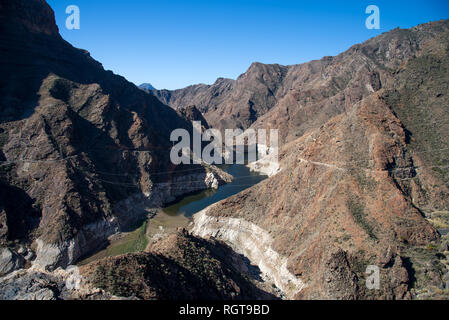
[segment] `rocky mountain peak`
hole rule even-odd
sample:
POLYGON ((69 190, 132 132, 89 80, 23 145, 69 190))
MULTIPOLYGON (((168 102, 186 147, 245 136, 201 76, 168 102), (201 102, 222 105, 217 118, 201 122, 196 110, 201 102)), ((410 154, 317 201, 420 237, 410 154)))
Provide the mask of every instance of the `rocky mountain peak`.
MULTIPOLYGON (((0 175, 0 299, 44 299, 74 297, 65 287, 67 272, 61 269, 104 247, 111 237, 127 231, 162 206, 188 193, 195 192, 231 181, 231 176, 212 166, 177 167, 170 162, 170 133, 179 127, 192 131, 190 121, 201 120, 205 128, 276 128, 280 133, 279 162, 269 178, 250 188, 216 203, 195 214, 189 227, 145 245, 145 251, 101 259, 80 268, 90 285, 103 290, 97 297, 109 298, 113 295, 146 299, 272 299, 278 297, 293 299, 405 299, 428 296, 435 287, 443 297, 449 275, 448 238, 443 231, 449 220, 449 104, 448 85, 449 63, 449 21, 431 22, 407 30, 396 29, 354 46, 337 56, 290 66, 255 63, 236 80, 220 78, 212 85, 199 84, 175 91, 155 90, 147 83, 145 92, 123 78, 103 69, 86 51, 74 48, 60 37, 50 7, 42 0, 0 0, 0 175), (368 290, 365 282, 368 266, 376 266, 382 280, 380 290, 368 290)), ((261 159, 259 169, 272 160, 261 159)))
POLYGON ((156 88, 149 83, 144 83, 138 86, 140 89, 149 91, 156 90, 156 88))
POLYGON ((54 13, 50 6, 43 0, 14 1, 2 0, 0 2, 0 29, 5 30, 13 30, 18 33, 20 32, 27 31, 33 33, 40 33, 53 36, 59 36, 59 31, 55 21, 54 13))
POLYGON ((177 128, 193 129, 189 121, 151 95, 139 89, 122 77, 107 71, 84 50, 74 48, 59 36, 52 11, 45 1, 35 0, 2 1, 1 6, 2 24, 0 60, 1 77, 0 88, 0 247, 16 242, 35 253, 28 262, 49 269, 66 266, 75 262, 82 256, 103 246, 109 236, 146 216, 145 210, 135 210, 131 203, 145 203, 158 206, 184 193, 208 188, 208 180, 202 183, 208 173, 220 180, 219 176, 199 165, 189 172, 192 179, 201 183, 183 184, 183 188, 166 188, 161 192, 159 185, 182 178, 183 174, 170 161, 170 133, 177 128))

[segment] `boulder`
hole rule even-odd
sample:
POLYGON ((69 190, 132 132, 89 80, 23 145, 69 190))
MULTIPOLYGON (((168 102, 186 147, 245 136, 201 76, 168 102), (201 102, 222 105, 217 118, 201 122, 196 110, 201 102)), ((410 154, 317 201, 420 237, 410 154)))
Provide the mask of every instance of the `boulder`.
POLYGON ((19 255, 10 249, 8 248, 3 248, 1 249, 0 250, 1 254, 0 255, 0 275, 1 277, 6 275, 14 271, 22 268, 24 264, 24 262, 23 257, 19 255))

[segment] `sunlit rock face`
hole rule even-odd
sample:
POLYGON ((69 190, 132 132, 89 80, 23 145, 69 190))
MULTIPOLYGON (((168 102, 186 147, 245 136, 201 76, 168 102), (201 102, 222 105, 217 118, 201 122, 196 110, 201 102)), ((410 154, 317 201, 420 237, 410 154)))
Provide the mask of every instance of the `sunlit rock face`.
POLYGON ((449 98, 447 93, 449 21, 432 22, 406 30, 396 29, 353 47, 340 55, 293 66, 254 64, 237 80, 219 79, 211 86, 199 85, 171 92, 152 90, 150 94, 108 71, 85 51, 74 48, 60 37, 50 7, 42 0, 0 1, 0 162, 0 297, 34 299, 72 298, 130 296, 130 292, 140 289, 140 298, 201 298, 213 293, 217 299, 247 298, 330 299, 389 299, 432 298, 433 289, 447 287, 446 244, 436 229, 449 210, 448 184, 449 98), (195 216, 191 235, 183 231, 159 242, 148 252, 124 255, 95 262, 84 269, 88 282, 85 293, 73 296, 64 289, 67 273, 61 269, 102 246, 108 237, 144 215, 146 206, 160 205, 185 193, 218 186, 232 179, 220 170, 201 166, 189 167, 173 166, 170 160, 170 133, 177 128, 192 130, 189 120, 202 120, 210 127, 221 129, 231 128, 280 129, 280 163, 264 159, 252 165, 252 169, 270 174, 270 178, 251 188, 218 203, 195 216), (117 283, 102 275, 116 267, 128 274, 137 269, 150 271, 137 274, 147 286, 135 289, 132 281, 117 283), (243 276, 248 259, 260 273, 262 280, 276 287, 275 295, 259 288, 243 276), (365 281, 367 266, 379 267, 382 284, 380 290, 368 290, 365 281), (180 291, 178 285, 180 270, 186 281, 180 291), (36 285, 35 278, 46 280, 36 285), (221 287, 218 278, 227 280, 221 287), (61 296, 50 289, 57 287, 61 296))
MULTIPOLYGON (((448 112, 449 98, 446 94, 449 59, 447 48, 449 41, 448 20, 423 25, 407 30, 394 30, 356 46, 339 56, 290 67, 282 83, 294 78, 276 105, 254 123, 252 127, 269 123, 280 128, 284 142, 280 150, 280 166, 273 176, 248 190, 220 202, 197 216, 193 230, 200 235, 211 235, 229 243, 250 258, 257 252, 274 252, 287 260, 287 271, 305 283, 294 295, 296 299, 405 299, 435 296, 446 283, 448 271, 438 257, 445 257, 447 238, 441 238, 436 229, 449 210, 447 162, 448 136, 448 112), (367 290, 365 270, 370 264, 379 267, 382 286, 380 290, 367 290), (262 241, 253 243, 247 226, 255 226, 271 237, 270 246, 257 248, 262 241), (427 220, 438 221, 432 226, 427 220), (430 263, 436 267, 424 268, 430 263)), ((269 170, 271 165, 268 161, 251 164, 253 170, 269 170)), ((277 263, 276 267, 281 270, 283 263, 277 263)), ((255 257, 255 264, 263 261, 255 257)))

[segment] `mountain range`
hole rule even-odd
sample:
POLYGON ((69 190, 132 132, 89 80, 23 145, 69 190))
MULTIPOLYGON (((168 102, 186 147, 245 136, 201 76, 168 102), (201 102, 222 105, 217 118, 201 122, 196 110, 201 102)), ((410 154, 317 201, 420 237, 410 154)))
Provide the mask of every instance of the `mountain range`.
MULTIPOLYGON (((44 0, 0 0, 0 219, 0 299, 402 299, 448 298, 449 283, 449 174, 447 169, 449 156, 449 20, 430 22, 406 30, 398 28, 352 47, 340 55, 293 66, 254 64, 236 80, 220 78, 212 85, 199 84, 175 91, 157 90, 147 83, 138 87, 102 67, 87 51, 75 48, 60 36, 52 10, 44 0), (232 176, 211 165, 175 166, 170 162, 170 132, 180 127, 192 132, 191 120, 204 120, 204 128, 280 129, 279 169, 265 181, 194 214, 192 223, 139 252, 101 259, 79 267, 83 280, 76 290, 66 285, 70 274, 68 267, 104 247, 110 237, 130 230, 149 213, 148 209, 162 206, 183 195, 231 182, 232 176), (366 286, 367 266, 379 268, 380 288, 373 291, 366 286)), ((270 159, 260 159, 258 167, 270 166, 270 159)))
POLYGON ((69 266, 83 256, 104 246, 109 236, 127 228, 136 221, 145 218, 146 213, 135 209, 136 203, 161 204, 172 201, 182 194, 210 187, 214 182, 223 183, 229 177, 217 168, 199 166, 189 167, 188 173, 180 166, 173 166, 170 161, 170 133, 177 128, 193 129, 189 121, 151 95, 144 92, 123 78, 103 69, 102 65, 90 57, 87 51, 74 48, 60 37, 51 8, 42 0, 24 1, 1 1, 0 63, 3 77, 0 81, 0 155, 1 159, 0 232, 1 244, 8 247, 4 252, 5 257, 15 257, 17 263, 7 264, 7 271, 31 262, 50 269, 69 266), (28 260, 18 253, 19 247, 28 255, 34 260, 28 260), (182 180, 182 188, 177 187, 177 180, 182 180))
MULTIPOLYGON (((434 279, 436 287, 444 288, 448 278, 446 269, 434 255, 435 268, 420 270, 429 253, 419 251, 439 239, 439 234, 428 221, 447 219, 449 183, 447 174, 448 144, 448 66, 449 24, 447 20, 420 25, 410 29, 396 29, 352 47, 340 55, 298 65, 287 66, 253 63, 247 71, 235 80, 219 78, 213 85, 199 84, 175 91, 153 90, 155 96, 175 109, 182 109, 188 105, 195 105, 203 114, 210 126, 218 128, 276 128, 280 130, 281 150, 281 172, 247 191, 218 203, 201 214, 194 230, 198 235, 215 237, 233 244, 237 250, 263 260, 270 258, 262 254, 272 248, 287 259, 287 270, 310 284, 290 296, 296 298, 322 298, 339 299, 366 298, 401 299, 409 297, 412 287, 427 286, 426 277, 434 279), (271 238, 266 247, 261 246, 259 255, 254 253, 253 245, 257 240, 256 236, 248 234, 233 240, 235 219, 262 228, 271 238), (381 273, 386 285, 375 294, 365 290, 363 265, 383 265, 381 273)), ((281 288, 282 276, 274 263, 270 271, 281 288)), ((443 252, 447 245, 447 238, 443 243, 443 252)))

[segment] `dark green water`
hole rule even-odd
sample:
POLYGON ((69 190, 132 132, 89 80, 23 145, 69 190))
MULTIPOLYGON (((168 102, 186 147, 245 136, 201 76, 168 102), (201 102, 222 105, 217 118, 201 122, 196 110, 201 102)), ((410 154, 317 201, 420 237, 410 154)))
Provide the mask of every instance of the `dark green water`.
POLYGON ((258 183, 267 178, 266 176, 253 173, 244 165, 231 165, 229 166, 221 166, 221 169, 234 176, 234 180, 232 183, 220 186, 218 190, 207 190, 194 194, 184 196, 172 204, 165 207, 136 230, 125 235, 121 238, 113 241, 103 250, 95 254, 80 262, 79 265, 83 265, 96 260, 111 256, 115 256, 132 252, 136 252, 144 250, 147 243, 156 233, 160 232, 160 226, 167 232, 174 232, 177 228, 187 226, 189 217, 207 207, 217 202, 240 192, 258 183))
POLYGON ((235 164, 227 167, 220 167, 235 178, 233 182, 219 187, 218 190, 207 190, 197 193, 185 196, 181 199, 162 209, 166 214, 174 216, 179 215, 184 215, 188 217, 215 203, 238 193, 258 183, 267 178, 267 176, 252 172, 244 165, 239 165, 235 164))

